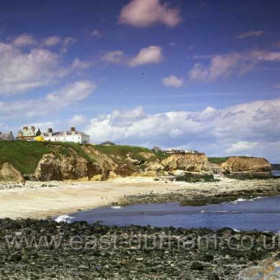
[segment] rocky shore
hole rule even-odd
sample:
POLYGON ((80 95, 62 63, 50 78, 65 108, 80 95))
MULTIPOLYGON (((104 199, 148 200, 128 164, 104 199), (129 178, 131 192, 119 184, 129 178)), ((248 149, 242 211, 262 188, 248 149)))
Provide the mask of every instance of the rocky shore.
POLYGON ((280 252, 279 248, 278 237, 271 233, 247 232, 239 232, 229 229, 214 231, 206 229, 197 229, 193 230, 169 228, 158 228, 133 226, 125 227, 109 227, 97 224, 89 225, 83 222, 69 224, 63 223, 59 224, 51 220, 19 220, 1 219, 0 224, 0 279, 122 279, 208 279, 216 280, 221 279, 228 280, 235 279, 242 270, 256 265, 264 259, 271 258, 277 260, 280 252))
POLYGON ((182 206, 200 206, 210 204, 218 204, 218 203, 234 201, 241 198, 246 199, 250 199, 260 197, 273 196, 280 195, 280 179, 254 180, 248 180, 244 181, 227 179, 219 182, 205 183, 200 182, 200 183, 185 184, 187 188, 161 193, 152 192, 138 195, 126 195, 115 204, 121 205, 125 205, 149 203, 179 202, 182 206))
POLYGON ((5 181, 7 182, 2 181, 1 183, 0 181, 0 190, 11 189, 15 189, 22 188, 26 189, 33 188, 49 188, 58 187, 62 186, 66 184, 65 182, 53 181, 49 182, 31 181, 21 182, 5 181))

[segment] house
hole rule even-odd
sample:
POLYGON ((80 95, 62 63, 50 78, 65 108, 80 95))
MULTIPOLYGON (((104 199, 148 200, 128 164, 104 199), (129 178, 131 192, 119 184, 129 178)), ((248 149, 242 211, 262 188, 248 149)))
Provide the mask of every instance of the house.
POLYGON ((32 127, 25 126, 24 128, 23 126, 23 130, 20 130, 17 135, 16 139, 22 141, 33 141, 37 134, 36 134, 39 130, 36 132, 36 130, 34 126, 30 126, 32 127))
POLYGON ((76 131, 75 127, 71 127, 70 131, 57 132, 53 132, 53 128, 49 128, 47 133, 43 133, 42 137, 43 137, 45 141, 60 142, 73 142, 78 143, 85 144, 90 142, 90 136, 84 133, 77 131, 76 131))
POLYGON ((0 132, 0 141, 11 141, 15 140, 15 138, 12 132, 10 132, 4 133, 0 132))
POLYGON ((171 149, 173 150, 169 150, 165 151, 165 153, 171 155, 175 154, 179 154, 184 155, 185 153, 185 151, 183 150, 177 150, 171 149))
POLYGON ((185 153, 188 154, 200 154, 200 152, 195 150, 186 150, 185 153))

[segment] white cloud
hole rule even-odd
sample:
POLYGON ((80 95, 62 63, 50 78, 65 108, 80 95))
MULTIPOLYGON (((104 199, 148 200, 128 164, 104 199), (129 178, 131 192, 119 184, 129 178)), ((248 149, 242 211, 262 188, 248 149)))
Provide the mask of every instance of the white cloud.
POLYGON ((261 156, 272 152, 260 147, 272 146, 276 153, 276 147, 280 148, 279 144, 280 134, 280 125, 279 121, 280 117, 280 97, 279 99, 258 101, 238 105, 221 109, 216 109, 212 107, 208 107, 201 111, 196 112, 180 111, 153 114, 149 114, 144 111, 142 107, 138 107, 132 110, 115 111, 107 115, 91 119, 90 123, 87 128, 87 133, 91 135, 93 142, 101 142, 107 140, 111 140, 120 143, 128 143, 139 144, 145 142, 149 142, 151 146, 155 145, 170 146, 171 145, 191 147, 195 149, 204 151, 210 154, 219 151, 221 155, 229 155, 235 153, 261 156))
POLYGON ((212 58, 209 66, 207 67, 206 67, 200 63, 196 63, 193 67, 189 73, 190 77, 190 80, 207 81, 211 81, 215 80, 219 78, 226 78, 230 76, 238 70, 236 69, 240 67, 240 63, 241 55, 237 53, 229 53, 231 54, 223 55, 217 55, 212 58))
POLYGON ((246 152, 250 151, 254 149, 258 146, 259 143, 257 142, 239 141, 235 143, 234 143, 227 149, 226 150, 227 153, 234 154, 242 152, 246 152))
POLYGON ((258 61, 278 62, 280 61, 280 52, 275 52, 257 51, 253 51, 249 53, 252 60, 254 59, 258 61))
POLYGON ((131 0, 126 6, 122 8, 121 13, 119 18, 119 22, 131 25, 135 27, 147 27, 158 23, 162 23, 170 27, 173 27, 177 25, 182 21, 179 10, 175 8, 170 8, 167 4, 161 3, 163 1, 157 0, 131 0))
POLYGON ((17 118, 19 116, 22 118, 36 117, 41 115, 45 115, 51 113, 52 115, 59 112, 64 108, 71 105, 83 100, 90 96, 94 91, 96 89, 96 85, 92 82, 88 81, 78 81, 67 85, 59 90, 53 92, 48 94, 42 98, 26 100, 20 100, 9 102, 0 102, 0 119, 17 118))
POLYGON ((43 45, 49 47, 50 47, 61 44, 62 42, 62 38, 58 36, 52 36, 48 37, 42 40, 43 45))
POLYGON ((77 40, 76 39, 71 37, 67 37, 63 38, 58 36, 52 36, 42 39, 41 44, 44 47, 50 48, 56 46, 60 46, 61 50, 61 53, 65 54, 68 51, 69 47, 76 43, 77 40))
POLYGON ((70 70, 76 70, 74 69, 80 70, 84 70, 88 68, 92 65, 92 62, 84 61, 80 60, 79 58, 75 58, 75 59, 72 64, 72 69, 70 70))
POLYGON ((75 38, 69 37, 67 37, 63 39, 62 42, 62 47, 61 51, 63 54, 67 53, 68 50, 70 46, 71 46, 76 43, 77 40, 75 38))
POLYGON ((120 64, 124 63, 125 57, 124 52, 117 50, 115 51, 108 52, 103 55, 101 59, 106 62, 108 63, 115 64, 120 64))
POLYGON ((40 45, 32 36, 24 34, 7 43, 0 42, 0 95, 11 95, 25 92, 37 88, 49 85, 76 71, 85 69, 91 66, 91 63, 82 61, 77 58, 74 60, 72 64, 64 65, 64 58, 63 54, 71 44, 73 44, 75 40, 69 37, 62 39, 55 36, 44 39, 40 45), (59 40, 61 45, 57 53, 42 47, 44 44, 50 46, 58 43, 59 40))
POLYGON ((42 86, 49 84, 58 73, 57 72, 61 58, 58 54, 49 51, 45 49, 31 49, 30 51, 24 52, 10 44, 0 43, 0 94, 13 94, 23 92, 27 90, 42 86))
POLYGON ((60 90, 54 92, 49 94, 46 96, 46 100, 49 101, 57 103, 61 103, 63 106, 74 103, 74 102, 83 100, 87 98, 96 88, 96 86, 94 83, 87 81, 80 81, 73 83, 66 86, 60 90))
POLYGON ((183 86, 184 82, 185 81, 181 78, 179 78, 173 75, 169 75, 171 76, 165 77, 162 81, 163 85, 167 86, 165 87, 170 87, 179 88, 183 86))
POLYGON ((32 36, 27 34, 22 34, 15 38, 12 42, 13 45, 17 47, 23 47, 30 46, 38 44, 37 43, 36 39, 32 36))
POLYGON ((141 49, 137 55, 133 58, 129 60, 128 64, 130 67, 134 67, 146 64, 156 64, 160 63, 163 59, 162 50, 159 46, 152 46, 145 48, 141 49))
POLYGON ((234 75, 242 75, 254 68, 257 63, 268 62, 280 62, 280 52, 258 51, 251 51, 246 53, 241 53, 233 52, 228 54, 222 55, 215 55, 211 57, 210 62, 208 66, 200 63, 196 63, 189 72, 189 76, 190 80, 197 81, 213 81, 224 78, 227 78, 234 75))
POLYGON ((260 30, 253 30, 251 31, 250 31, 237 35, 237 37, 235 38, 239 39, 243 39, 251 37, 259 37, 263 35, 264 33, 264 31, 260 30))
POLYGON ((121 65, 126 65, 130 67, 135 67, 147 64, 158 64, 164 59, 163 56, 161 47, 157 46, 150 46, 140 50, 135 56, 129 57, 122 51, 118 50, 107 52, 102 55, 101 60, 108 63, 112 64, 121 65))

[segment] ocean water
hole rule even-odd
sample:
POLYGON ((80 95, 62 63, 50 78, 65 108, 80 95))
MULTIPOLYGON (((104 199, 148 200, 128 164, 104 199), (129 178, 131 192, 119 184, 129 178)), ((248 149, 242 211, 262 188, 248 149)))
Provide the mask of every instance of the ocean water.
POLYGON ((61 220, 70 222, 77 221, 86 221, 90 223, 99 222, 106 225, 115 225, 119 226, 136 225, 144 226, 149 225, 156 227, 172 227, 195 228, 205 227, 215 229, 226 227, 233 228, 239 230, 254 230, 280 232, 280 195, 274 197, 260 198, 253 200, 245 200, 241 198, 234 202, 230 203, 224 203, 199 207, 191 207, 181 206, 177 203, 153 204, 141 204, 124 207, 104 207, 75 213, 68 216, 64 219, 57 217, 61 220))
POLYGON ((280 170, 273 170, 272 173, 273 176, 276 177, 280 177, 280 170))

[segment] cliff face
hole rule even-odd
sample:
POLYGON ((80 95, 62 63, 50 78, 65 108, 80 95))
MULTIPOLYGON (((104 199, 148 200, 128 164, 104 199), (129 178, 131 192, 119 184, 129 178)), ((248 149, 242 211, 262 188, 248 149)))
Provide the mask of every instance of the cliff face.
POLYGON ((112 178, 118 176, 127 177, 125 176, 130 176, 137 172, 138 170, 135 166, 133 159, 129 158, 129 155, 126 155, 126 157, 118 155, 113 154, 106 154, 101 152, 94 148, 94 146, 90 145, 86 145, 82 147, 85 152, 89 155, 90 159, 96 163, 101 171, 100 173, 101 175, 100 179, 103 180, 107 180, 108 178, 112 178))
MULTIPOLYGON (((72 143, 53 143, 19 142, 16 141, 7 143, 0 143, 0 180, 11 180, 20 182, 24 181, 24 178, 43 181, 58 180, 74 180, 78 179, 101 180, 105 180, 121 176, 122 177, 138 175, 143 176, 155 176, 165 175, 176 176, 177 179, 187 180, 190 178, 204 179, 213 177, 211 165, 208 160, 205 154, 174 154, 169 156, 160 152, 153 153, 151 150, 139 147, 123 146, 113 146, 107 147, 95 145, 80 145, 72 143)), ((270 176, 271 166, 267 160, 260 158, 236 157, 231 157, 221 164, 216 164, 218 167, 226 176, 240 179, 253 178, 261 178, 270 176)))
POLYGON ((105 180, 116 177, 124 177, 136 175, 149 176, 155 176, 167 174, 176 174, 176 171, 202 173, 209 172, 207 164, 207 157, 203 154, 195 155, 191 154, 183 155, 173 155, 160 159, 153 152, 144 151, 124 150, 121 154, 116 147, 109 153, 102 152, 91 145, 85 145, 81 147, 89 158, 89 161, 75 154, 70 156, 49 154, 45 154, 39 162, 34 174, 36 179, 43 181, 56 180, 75 179, 86 178, 96 180, 105 180))
POLYGON ((208 164, 208 160, 205 154, 194 154, 176 155, 176 154, 170 156, 162 161, 162 165, 164 166, 164 170, 167 171, 172 171, 181 170, 189 172, 207 172, 209 171, 208 164))
POLYGON ((229 157, 226 162, 222 163, 221 167, 222 171, 225 175, 229 177, 241 179, 256 178, 267 178, 271 177, 271 169, 272 171, 271 165, 267 160, 263 158, 243 157, 229 157))
POLYGON ((101 173, 101 169, 98 165, 88 161, 81 157, 65 156, 64 155, 60 156, 52 154, 45 154, 39 162, 34 174, 34 176, 37 180, 42 181, 60 180, 79 179, 84 178, 91 179, 93 176, 101 173))

